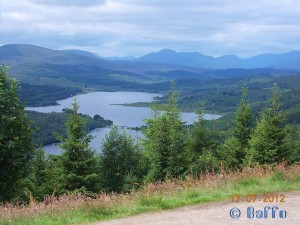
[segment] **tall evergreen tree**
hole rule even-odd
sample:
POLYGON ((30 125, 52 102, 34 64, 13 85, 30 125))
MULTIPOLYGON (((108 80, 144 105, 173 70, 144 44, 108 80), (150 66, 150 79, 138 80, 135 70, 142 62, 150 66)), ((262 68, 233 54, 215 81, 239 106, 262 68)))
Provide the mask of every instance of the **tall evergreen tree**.
POLYGON ((153 118, 145 120, 146 124, 146 128, 143 132, 145 136, 144 143, 144 147, 150 161, 148 177, 149 180, 163 180, 168 177, 177 177, 183 174, 187 168, 185 154, 184 155, 185 144, 183 132, 183 124, 181 120, 181 116, 176 101, 176 94, 174 89, 174 85, 172 85, 172 91, 169 99, 169 103, 165 108, 157 107, 153 107, 153 118))
POLYGON ((252 119, 251 108, 248 102, 248 97, 247 88, 244 84, 242 91, 242 95, 240 103, 237 109, 236 115, 235 122, 233 129, 230 133, 229 136, 219 150, 219 154, 221 158, 224 162, 227 168, 235 168, 241 165, 245 160, 247 154, 247 150, 249 147, 249 141, 251 136, 252 130, 252 119))
POLYGON ((208 132, 205 127, 205 122, 203 116, 203 109, 201 108, 197 113, 197 121, 192 125, 194 125, 192 129, 191 135, 192 137, 191 144, 192 146, 191 147, 194 153, 194 154, 198 155, 202 153, 206 148, 206 151, 209 147, 208 135, 207 131, 208 132))
POLYGON ((95 156, 95 152, 88 146, 92 138, 87 132, 85 128, 85 119, 78 114, 79 105, 76 99, 72 102, 72 111, 68 114, 68 118, 66 123, 67 137, 65 138, 61 135, 57 135, 57 137, 61 142, 59 145, 63 151, 61 157, 63 169, 63 173, 65 185, 65 189, 69 191, 97 191, 99 187, 98 185, 99 177, 97 173, 97 160, 95 156))
POLYGON ((215 122, 213 125, 213 129, 207 129, 205 126, 205 121, 203 115, 204 111, 202 106, 199 111, 198 109, 197 116, 198 118, 191 128, 188 141, 188 148, 187 157, 189 160, 190 173, 194 176, 197 177, 203 173, 207 172, 218 171, 219 167, 218 160, 215 155, 216 146, 218 146, 218 141, 219 131, 215 127, 215 122))
POLYGON ((34 159, 32 163, 33 171, 33 179, 34 187, 32 191, 33 195, 38 198, 41 199, 47 194, 51 194, 54 190, 51 189, 49 183, 49 177, 47 173, 48 167, 49 167, 47 157, 43 149, 37 151, 34 159))
POLYGON ((208 150, 203 150, 196 160, 191 164, 190 169, 191 174, 195 177, 197 177, 201 176, 201 174, 208 172, 218 172, 219 170, 219 164, 218 160, 214 155, 212 151, 208 150))
POLYGON ((8 200, 18 193, 18 186, 21 179, 27 176, 30 163, 34 156, 35 150, 32 140, 33 131, 31 122, 29 121, 25 112, 25 107, 20 103, 18 93, 19 86, 15 79, 9 82, 7 76, 7 68, 3 66, 0 66, 0 201, 8 200))
POLYGON ((283 160, 286 160, 290 157, 291 151, 288 147, 287 141, 288 133, 288 129, 284 122, 285 118, 281 109, 281 106, 279 102, 279 97, 278 90, 276 84, 275 84, 272 91, 272 107, 264 110, 260 113, 260 118, 257 123, 253 134, 250 141, 250 149, 248 153, 248 160, 251 162, 257 162, 262 164, 266 163, 270 164, 279 162, 283 160))
POLYGON ((131 190, 133 184, 139 181, 138 177, 139 173, 138 169, 139 157, 139 153, 136 147, 132 138, 124 130, 121 134, 115 125, 106 136, 102 144, 101 161, 102 186, 106 192, 116 192, 127 191, 131 190))
POLYGON ((291 150, 291 154, 289 160, 290 163, 299 163, 300 161, 300 133, 297 128, 295 124, 293 124, 292 126, 291 124, 290 132, 288 137, 288 141, 289 149, 291 150))
POLYGON ((234 132, 234 137, 236 137, 239 142, 242 149, 238 156, 239 159, 244 158, 246 154, 246 150, 249 146, 249 142, 252 130, 252 117, 251 108, 248 102, 248 96, 247 87, 245 84, 242 90, 242 97, 239 105, 237 109, 235 125, 234 132))

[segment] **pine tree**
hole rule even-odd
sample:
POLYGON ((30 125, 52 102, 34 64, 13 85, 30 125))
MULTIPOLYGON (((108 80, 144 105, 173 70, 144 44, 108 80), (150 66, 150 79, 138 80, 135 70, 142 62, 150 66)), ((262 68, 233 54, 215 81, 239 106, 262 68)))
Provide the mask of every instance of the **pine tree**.
POLYGON ((248 153, 248 161, 255 163, 256 162, 263 164, 267 163, 268 164, 277 163, 283 160, 286 160, 290 157, 291 151, 288 147, 287 141, 288 133, 288 129, 284 122, 285 118, 282 112, 281 107, 279 101, 279 97, 277 87, 275 83, 272 93, 272 107, 264 110, 260 113, 260 118, 257 123, 253 134, 250 141, 250 149, 248 153))
POLYGON ((217 158, 213 155, 212 151, 208 150, 204 150, 198 157, 191 165, 190 171, 191 173, 194 177, 198 177, 202 175, 201 174, 209 172, 218 172, 219 170, 219 163, 217 158))
POLYGON ((3 66, 0 66, 0 201, 8 200, 18 194, 20 181, 21 179, 26 177, 29 171, 31 160, 34 158, 35 148, 32 141, 33 130, 32 129, 32 123, 29 121, 25 112, 25 107, 20 102, 18 94, 19 87, 16 80, 8 81, 7 74, 7 68, 3 66))
POLYGON ((62 155, 48 155, 47 157, 46 174, 47 180, 47 184, 45 185, 50 192, 53 193, 53 191, 54 191, 59 194, 67 192, 66 191, 66 183, 64 170, 63 163, 62 155))
POLYGON ((197 113, 197 120, 193 125, 191 133, 192 138, 191 143, 192 146, 191 146, 193 153, 199 156, 206 148, 206 151, 209 147, 208 134, 208 132, 205 127, 205 122, 203 116, 203 109, 201 108, 197 113))
POLYGON ((61 157, 63 169, 65 186, 66 191, 98 191, 99 187, 98 183, 99 181, 99 177, 97 173, 97 160, 95 156, 95 152, 88 146, 92 138, 87 132, 85 128, 85 119, 78 114, 79 104, 75 98, 72 104, 72 108, 71 113, 68 114, 68 118, 66 124, 67 137, 65 139, 62 135, 57 135, 57 137, 61 142, 59 145, 63 151, 61 157))
POLYGON ((172 83, 172 91, 169 100, 169 104, 164 107, 152 107, 153 118, 147 119, 145 120, 146 124, 146 128, 143 132, 145 136, 143 145, 150 162, 148 176, 148 180, 163 180, 168 177, 178 177, 186 171, 187 167, 185 160, 186 160, 184 149, 185 149, 185 144, 183 130, 183 124, 181 120, 181 116, 176 101, 176 94, 172 83))
POLYGON ((219 151, 218 149, 218 154, 223 163, 225 168, 228 169, 234 169, 241 165, 243 158, 238 157, 238 153, 243 151, 239 141, 236 137, 230 135, 220 147, 219 151))
POLYGON ((236 168, 244 163, 247 153, 249 146, 249 141, 251 136, 252 130, 252 119, 251 108, 248 102, 248 97, 247 88, 245 84, 242 90, 242 95, 240 103, 237 109, 234 127, 229 133, 229 137, 225 141, 218 152, 222 160, 224 161, 225 167, 230 168, 236 168))
POLYGON ((297 128, 295 124, 292 124, 290 130, 290 132, 288 138, 288 147, 291 151, 291 154, 288 161, 291 163, 299 163, 300 161, 300 133, 297 128))
POLYGON ((49 178, 47 173, 48 167, 48 162, 44 150, 40 149, 42 150, 38 150, 32 164, 33 170, 33 177, 34 187, 32 191, 34 197, 41 199, 47 194, 51 194, 52 191, 55 191, 49 188, 49 178))
POLYGON ((247 87, 245 84, 242 90, 242 97, 240 103, 240 104, 237 109, 235 125, 234 132, 234 137, 236 137, 239 142, 242 149, 242 151, 238 153, 238 158, 239 160, 245 157, 246 153, 246 151, 245 151, 249 146, 249 142, 252 130, 252 117, 251 108, 248 102, 248 96, 247 87))
POLYGON ((102 144, 101 161, 102 186, 106 192, 114 192, 129 191, 133 187, 133 183, 138 182, 138 173, 139 154, 134 143, 132 138, 124 131, 121 133, 119 132, 117 127, 113 126, 108 134, 105 138, 102 144))

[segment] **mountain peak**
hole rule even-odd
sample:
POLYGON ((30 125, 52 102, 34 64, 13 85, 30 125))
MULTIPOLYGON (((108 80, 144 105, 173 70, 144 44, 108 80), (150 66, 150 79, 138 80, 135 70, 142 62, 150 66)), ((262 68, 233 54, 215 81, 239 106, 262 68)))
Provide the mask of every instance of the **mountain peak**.
POLYGON ((158 53, 177 53, 177 52, 171 49, 163 49, 157 52, 158 53))
POLYGON ((81 50, 77 49, 67 49, 65 50, 61 50, 61 51, 77 55, 82 56, 84 56, 96 59, 101 58, 96 55, 88 51, 81 50))
POLYGON ((90 64, 98 64, 104 61, 96 57, 94 58, 86 56, 88 55, 79 54, 75 54, 70 52, 58 50, 54 50, 33 45, 25 44, 7 44, 9 45, 4 45, 0 47, 0 62, 5 64, 11 66, 17 65, 25 63, 39 63, 62 64, 79 64, 83 63, 90 64))

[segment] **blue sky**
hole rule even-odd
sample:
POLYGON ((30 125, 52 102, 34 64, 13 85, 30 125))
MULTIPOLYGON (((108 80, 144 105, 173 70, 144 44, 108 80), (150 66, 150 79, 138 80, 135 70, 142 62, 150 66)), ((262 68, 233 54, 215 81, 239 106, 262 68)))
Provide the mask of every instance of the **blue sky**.
POLYGON ((194 51, 209 55, 218 56, 226 54, 236 54, 242 57, 246 57, 267 52, 280 53, 295 50, 300 50, 300 0, 294 0, 149 0, 0 0, 0 45, 12 43, 24 43, 38 45, 54 49, 80 49, 98 53, 103 56, 122 56, 127 55, 140 56, 144 54, 166 48, 178 51, 194 51))

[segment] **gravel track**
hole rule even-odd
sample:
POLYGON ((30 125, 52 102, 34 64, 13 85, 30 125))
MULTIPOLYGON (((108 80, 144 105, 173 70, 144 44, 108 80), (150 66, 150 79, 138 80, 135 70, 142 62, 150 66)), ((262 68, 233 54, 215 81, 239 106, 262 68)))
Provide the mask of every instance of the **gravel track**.
MULTIPOLYGON (((300 225, 300 191, 294 191, 285 193, 285 203, 267 203, 263 202, 247 203, 245 202, 233 203, 229 200, 221 202, 209 203, 183 207, 159 212, 149 213, 145 213, 125 218, 99 222, 88 224, 91 225, 207 225, 214 224, 212 225, 238 224, 251 224, 256 225, 263 224, 300 225), (287 214, 286 218, 279 218, 279 211, 276 212, 276 218, 271 218, 272 214, 270 210, 268 214, 268 218, 264 219, 255 218, 251 219, 247 218, 247 208, 251 206, 256 210, 264 210, 265 205, 270 207, 277 206, 281 210, 286 210, 287 214), (241 212, 240 218, 234 219, 230 217, 230 210, 235 207, 239 208, 241 212)), ((262 199, 261 197, 257 199, 262 199)))

